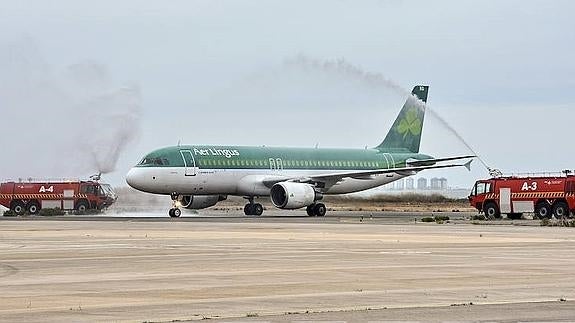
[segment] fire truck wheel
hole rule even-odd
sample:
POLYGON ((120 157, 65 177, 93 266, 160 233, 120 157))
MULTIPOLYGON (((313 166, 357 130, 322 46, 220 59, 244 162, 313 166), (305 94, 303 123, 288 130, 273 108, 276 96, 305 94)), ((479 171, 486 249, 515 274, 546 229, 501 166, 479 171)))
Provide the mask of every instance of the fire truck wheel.
POLYGON ((484 207, 484 211, 485 215, 489 218, 492 217, 496 218, 500 218, 501 216, 499 209, 495 203, 491 202, 489 203, 487 203, 484 207))
POLYGON ((78 211, 80 213, 85 212, 89 207, 88 203, 84 201, 79 201, 76 206, 76 211, 78 211))
POLYGON ((13 211, 18 215, 23 215, 25 212, 25 206, 23 202, 19 200, 17 200, 12 202, 11 207, 12 211, 13 211))
POLYGON ((40 209, 39 203, 38 202, 33 200, 34 201, 30 201, 27 206, 27 211, 28 209, 29 214, 34 215, 38 213, 40 209))
POLYGON ((563 202, 558 202, 554 204, 553 209, 553 214, 557 219, 569 217, 569 209, 567 204, 563 202))
POLYGON ((540 219, 549 218, 551 214, 551 210, 549 205, 548 204, 544 202, 541 202, 537 204, 535 208, 535 215, 540 219))

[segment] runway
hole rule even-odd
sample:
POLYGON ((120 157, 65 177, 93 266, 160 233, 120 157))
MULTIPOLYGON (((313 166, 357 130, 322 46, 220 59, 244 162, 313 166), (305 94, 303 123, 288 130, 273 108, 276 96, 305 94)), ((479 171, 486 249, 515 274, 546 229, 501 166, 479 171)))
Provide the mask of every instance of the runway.
POLYGON ((390 320, 520 320, 571 321, 575 315, 572 302, 575 298, 575 259, 572 255, 575 239, 572 228, 542 227, 501 221, 499 225, 474 225, 463 220, 448 224, 416 223, 410 214, 353 214, 315 218, 292 216, 272 216, 257 218, 209 216, 180 218, 78 217, 18 219, 4 218, 0 220, 0 320, 10 322, 57 321, 162 321, 211 319, 215 321, 253 321, 342 320, 349 321, 390 320))

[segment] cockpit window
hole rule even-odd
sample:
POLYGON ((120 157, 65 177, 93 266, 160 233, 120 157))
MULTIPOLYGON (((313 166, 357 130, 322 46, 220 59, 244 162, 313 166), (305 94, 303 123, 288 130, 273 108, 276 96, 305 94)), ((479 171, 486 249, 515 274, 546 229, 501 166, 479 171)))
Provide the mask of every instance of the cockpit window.
POLYGON ((174 147, 167 147, 153 151, 145 155, 139 162, 136 166, 141 167, 180 167, 185 166, 183 157, 181 153, 180 154, 181 149, 174 147))
POLYGON ((147 156, 142 159, 138 165, 150 165, 163 166, 167 166, 170 164, 168 159, 167 158, 155 157, 149 157, 147 156))

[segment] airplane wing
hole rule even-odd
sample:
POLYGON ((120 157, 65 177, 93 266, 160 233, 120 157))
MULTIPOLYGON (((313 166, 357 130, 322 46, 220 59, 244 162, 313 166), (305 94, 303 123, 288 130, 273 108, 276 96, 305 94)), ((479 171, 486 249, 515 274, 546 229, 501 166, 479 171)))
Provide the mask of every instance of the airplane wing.
MULTIPOLYGON (((370 179, 376 175, 395 173, 403 175, 413 175, 420 171, 430 169, 435 169, 457 167, 466 167, 469 171, 472 160, 470 160, 463 164, 432 165, 424 166, 413 166, 394 168, 363 171, 342 172, 312 175, 303 177, 280 177, 276 176, 263 179, 263 183, 268 187, 270 187, 277 183, 286 181, 295 182, 315 184, 323 184, 319 187, 325 188, 329 188, 345 178, 364 179, 370 179)), ((452 160, 456 159, 467 158, 467 156, 462 157, 451 157, 445 160, 452 160)), ((437 159, 431 160, 430 159, 425 162, 442 161, 437 159)))

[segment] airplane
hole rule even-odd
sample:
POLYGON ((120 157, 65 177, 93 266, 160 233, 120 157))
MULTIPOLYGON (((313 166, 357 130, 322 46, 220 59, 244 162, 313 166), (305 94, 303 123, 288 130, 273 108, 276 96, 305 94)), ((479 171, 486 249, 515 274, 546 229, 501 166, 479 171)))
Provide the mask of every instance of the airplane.
POLYGON ((272 205, 281 209, 295 209, 306 208, 308 216, 324 216, 327 208, 321 201, 324 195, 352 193, 374 188, 429 169, 465 167, 469 170, 474 155, 437 158, 419 153, 421 136, 429 86, 419 85, 414 88, 382 143, 371 149, 297 148, 239 146, 183 145, 160 148, 149 153, 125 175, 128 185, 140 191, 171 196, 173 204, 168 213, 170 217, 179 217, 181 213, 180 206, 191 210, 211 207, 230 196, 244 196, 248 201, 244 208, 244 215, 263 215, 263 205, 253 202, 256 197, 271 197, 272 205), (470 159, 464 164, 442 164, 447 161, 470 159))

